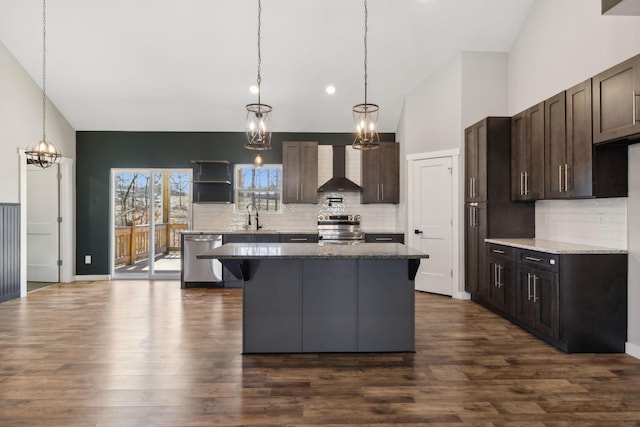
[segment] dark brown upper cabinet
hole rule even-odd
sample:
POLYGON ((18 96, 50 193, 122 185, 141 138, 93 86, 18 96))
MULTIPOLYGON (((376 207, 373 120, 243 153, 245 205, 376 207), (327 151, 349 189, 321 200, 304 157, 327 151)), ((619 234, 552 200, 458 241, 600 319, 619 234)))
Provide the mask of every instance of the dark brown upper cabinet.
POLYGON ((603 197, 623 197, 627 195, 627 146, 612 144, 594 146, 592 142, 592 81, 587 80, 545 101, 545 199, 561 199, 603 197))
POLYGON ((465 154, 466 158, 465 167, 465 202, 478 202, 487 201, 487 172, 486 168, 487 162, 487 120, 483 120, 475 124, 465 130, 465 154))
POLYGON ((640 137, 640 54, 593 77, 593 143, 596 144, 632 136, 640 137))
POLYGON ((283 184, 283 203, 305 203, 316 204, 318 200, 318 143, 313 141, 296 142, 284 141, 282 146, 283 184))
POLYGON ((362 188, 361 203, 365 204, 372 203, 391 203, 395 204, 399 203, 399 144, 392 142, 381 142, 378 149, 368 150, 362 151, 362 188))
POLYGON ((545 198, 551 199, 594 197, 593 166, 591 80, 587 80, 545 101, 545 150, 546 156, 545 191, 545 198))
POLYGON ((515 201, 533 201, 544 198, 544 157, 545 149, 544 138, 545 124, 544 103, 540 103, 514 116, 511 121, 511 199, 515 201))

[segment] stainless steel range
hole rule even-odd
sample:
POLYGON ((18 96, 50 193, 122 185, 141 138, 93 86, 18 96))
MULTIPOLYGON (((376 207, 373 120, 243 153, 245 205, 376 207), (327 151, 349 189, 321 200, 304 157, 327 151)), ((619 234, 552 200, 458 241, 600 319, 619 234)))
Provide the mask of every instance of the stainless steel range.
POLYGON ((318 214, 317 220, 318 238, 320 244, 358 244, 364 242, 364 233, 360 228, 360 215, 334 215, 318 214))

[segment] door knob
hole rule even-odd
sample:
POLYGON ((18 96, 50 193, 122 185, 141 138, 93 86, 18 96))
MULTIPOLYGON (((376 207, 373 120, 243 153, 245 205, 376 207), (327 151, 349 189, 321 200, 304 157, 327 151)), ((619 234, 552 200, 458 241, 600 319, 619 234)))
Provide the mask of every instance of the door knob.
POLYGON ((414 234, 421 234, 424 232, 421 230, 415 229, 414 232, 414 234))

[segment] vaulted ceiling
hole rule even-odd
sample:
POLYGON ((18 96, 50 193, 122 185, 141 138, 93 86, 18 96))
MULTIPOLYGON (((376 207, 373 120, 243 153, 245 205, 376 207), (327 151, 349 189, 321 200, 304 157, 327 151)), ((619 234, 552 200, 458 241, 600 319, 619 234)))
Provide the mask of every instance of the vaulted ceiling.
MULTIPOLYGON (((257 0, 48 0, 47 5, 47 94, 76 130, 181 131, 244 131, 245 105, 258 100, 248 89, 257 79, 257 0)), ((262 101, 273 106, 274 131, 347 132, 352 130, 351 106, 364 101, 364 9, 362 0, 262 0, 262 101), (324 90, 330 83, 337 88, 332 96, 324 90)), ((368 101, 380 104, 380 131, 395 132, 404 98, 414 87, 461 51, 507 52, 534 0, 369 0, 368 65, 368 101)), ((0 40, 40 86, 42 82, 42 0, 0 0, 0 40)))

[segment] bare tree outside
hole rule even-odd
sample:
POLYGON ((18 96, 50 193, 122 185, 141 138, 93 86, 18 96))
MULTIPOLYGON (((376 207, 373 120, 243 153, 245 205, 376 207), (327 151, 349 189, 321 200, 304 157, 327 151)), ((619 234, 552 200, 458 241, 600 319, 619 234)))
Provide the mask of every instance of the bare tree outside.
MULTIPOLYGON (((154 174, 154 194, 152 203, 150 191, 150 174, 145 172, 123 172, 115 175, 115 227, 148 224, 150 217, 150 205, 154 203, 156 223, 162 221, 163 196, 162 191, 163 174, 158 173, 154 174)), ((169 194, 170 205, 168 223, 188 224, 190 216, 190 177, 188 173, 180 172, 169 172, 169 178, 170 189, 169 194)))

